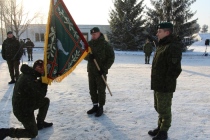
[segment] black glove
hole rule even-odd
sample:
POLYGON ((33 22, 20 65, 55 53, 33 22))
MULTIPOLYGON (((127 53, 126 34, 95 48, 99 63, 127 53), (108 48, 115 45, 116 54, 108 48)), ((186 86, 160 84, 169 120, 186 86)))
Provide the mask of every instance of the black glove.
POLYGON ((101 75, 105 74, 104 73, 104 71, 101 69, 101 70, 97 72, 101 75))
POLYGON ((95 59, 95 56, 93 54, 89 54, 89 59, 91 60, 95 59))

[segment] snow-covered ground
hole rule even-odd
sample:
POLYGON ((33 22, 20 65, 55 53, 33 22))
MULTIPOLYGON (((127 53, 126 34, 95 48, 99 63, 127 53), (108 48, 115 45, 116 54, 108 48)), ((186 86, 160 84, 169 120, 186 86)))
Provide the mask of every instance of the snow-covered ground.
MULTIPOLYGON (((157 114, 153 107, 153 92, 150 88, 150 84, 151 64, 144 64, 144 54, 141 52, 128 52, 116 51, 116 60, 109 72, 107 81, 112 92, 113 96, 110 96, 107 90, 107 100, 104 108, 105 112, 101 117, 97 118, 93 115, 87 115, 86 111, 92 107, 88 89, 88 82, 86 68, 87 61, 82 61, 72 73, 60 83, 53 83, 49 87, 47 96, 51 99, 51 103, 49 109, 46 120, 54 123, 53 127, 40 130, 38 136, 33 140, 151 140, 152 138, 147 134, 148 130, 152 129, 157 127, 157 114)), ((194 44, 188 49, 194 49, 194 52, 187 52, 183 53, 182 66, 183 70, 177 81, 177 88, 173 98, 172 113, 173 114, 172 125, 168 133, 169 137, 168 140, 210 140, 210 134, 210 56, 202 56, 205 50, 205 46, 199 46, 194 44)), ((22 127, 21 123, 14 117, 12 110, 11 99, 14 85, 8 85, 10 79, 6 62, 0 56, 0 71, 1 75, 0 94, 0 127, 22 127)), ((34 60, 43 58, 43 50, 39 49, 34 51, 34 60)), ((27 57, 23 56, 23 63, 33 65, 33 63, 27 61, 27 57)), ((10 140, 12 138, 6 138, 6 140, 10 140)), ((207 50, 210 55, 210 50, 207 49, 207 50)))

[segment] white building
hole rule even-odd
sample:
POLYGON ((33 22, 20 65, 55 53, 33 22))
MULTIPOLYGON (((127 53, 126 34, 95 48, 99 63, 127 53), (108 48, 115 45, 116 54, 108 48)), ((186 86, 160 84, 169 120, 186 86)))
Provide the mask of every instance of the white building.
POLYGON ((210 39, 210 33, 199 33, 194 35, 194 39, 197 41, 205 41, 206 39, 210 39))
MULTIPOLYGON (((46 28, 46 24, 31 24, 25 32, 21 35, 19 39, 23 39, 30 38, 31 40, 35 45, 35 47, 44 47, 44 39, 46 28)), ((107 40, 108 40, 107 36, 107 32, 111 31, 110 30, 109 25, 78 25, 79 28, 82 33, 87 41, 89 41, 91 38, 90 30, 94 27, 98 27, 100 30, 104 35, 106 39, 107 40)))

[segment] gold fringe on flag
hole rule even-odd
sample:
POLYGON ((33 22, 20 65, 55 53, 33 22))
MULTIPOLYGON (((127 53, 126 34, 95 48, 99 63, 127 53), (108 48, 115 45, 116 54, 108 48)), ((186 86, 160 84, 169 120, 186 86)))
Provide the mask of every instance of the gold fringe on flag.
POLYGON ((49 10, 47 23, 45 36, 44 49, 44 70, 45 74, 46 75, 42 76, 42 82, 47 84, 51 84, 52 80, 47 78, 47 54, 48 40, 49 36, 50 24, 51 19, 52 7, 52 3, 50 0, 50 6, 49 10))

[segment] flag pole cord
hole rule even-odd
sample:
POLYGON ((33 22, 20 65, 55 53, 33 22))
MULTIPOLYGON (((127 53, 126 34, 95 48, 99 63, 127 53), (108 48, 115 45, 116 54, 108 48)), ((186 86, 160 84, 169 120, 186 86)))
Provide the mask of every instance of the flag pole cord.
MULTIPOLYGON (((101 75, 102 78, 107 87, 107 89, 108 89, 111 96, 112 96, 111 90, 110 89, 108 85, 104 76, 105 75, 101 75)), ((100 70, 100 68, 95 58, 93 60, 98 70, 99 72, 100 70)), ((92 54, 92 51, 90 51, 90 54, 92 54)))

